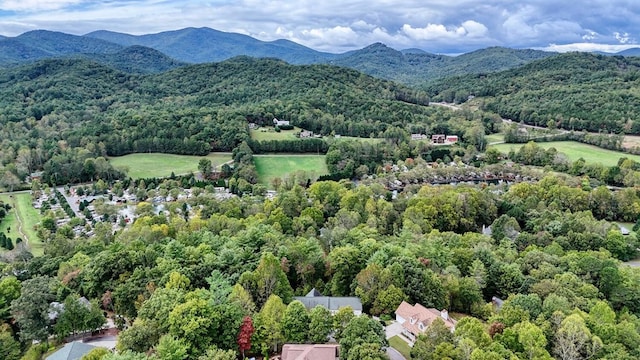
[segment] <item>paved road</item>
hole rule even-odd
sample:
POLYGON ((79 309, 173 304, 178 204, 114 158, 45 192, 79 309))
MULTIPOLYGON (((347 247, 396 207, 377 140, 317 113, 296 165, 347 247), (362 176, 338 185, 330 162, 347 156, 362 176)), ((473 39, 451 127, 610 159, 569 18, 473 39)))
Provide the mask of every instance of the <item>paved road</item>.
POLYGON ((387 347, 386 352, 390 359, 393 360, 406 360, 402 354, 393 348, 391 347, 387 347))
POLYGON ((640 267, 640 259, 634 259, 636 260, 632 260, 625 262, 622 263, 632 267, 640 267))
POLYGON ((0 192, 0 195, 11 195, 18 194, 29 193, 32 191, 30 190, 20 190, 22 191, 5 192, 0 192))

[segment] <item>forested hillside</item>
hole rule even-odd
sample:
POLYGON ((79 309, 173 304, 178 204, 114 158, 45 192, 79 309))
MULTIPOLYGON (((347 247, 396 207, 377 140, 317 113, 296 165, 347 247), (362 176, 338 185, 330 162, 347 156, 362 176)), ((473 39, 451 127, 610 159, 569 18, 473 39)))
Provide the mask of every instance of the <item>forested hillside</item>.
POLYGON ((486 109, 497 113, 504 117, 534 125, 558 127, 571 130, 581 130, 636 134, 640 133, 640 124, 636 120, 640 114, 640 94, 638 90, 640 83, 640 59, 633 57, 611 57, 586 53, 568 53, 534 62, 519 68, 493 74, 462 76, 438 81, 427 88, 436 100, 465 102, 470 94, 480 97, 486 109))
POLYGON ((76 56, 89 57, 97 61, 127 72, 144 73, 160 72, 177 66, 172 59, 177 59, 175 63, 204 63, 224 61, 237 56, 247 56, 259 58, 277 58, 292 64, 328 64, 349 67, 373 76, 414 86, 422 85, 426 82, 448 76, 493 72, 514 68, 535 60, 556 54, 528 49, 521 50, 496 47, 479 50, 458 56, 435 55, 418 49, 398 51, 380 43, 373 44, 362 49, 339 54, 320 52, 287 40, 265 42, 243 34, 224 32, 208 28, 186 28, 178 30, 138 36, 108 31, 97 31, 81 36, 43 30, 32 31, 13 38, 0 38, 0 65, 12 65, 49 58, 76 56), (134 51, 139 54, 144 51, 142 47, 146 47, 144 61, 127 55, 134 51), (153 53, 148 49, 154 49, 163 54, 153 53), (127 66, 127 61, 133 61, 135 65, 127 66), (132 45, 133 49, 122 50, 132 45))
POLYGON ((30 155, 24 162, 21 174, 42 168, 52 156, 81 146, 95 156, 120 155, 135 152, 162 152, 203 155, 211 151, 229 151, 242 141, 248 139, 248 121, 270 123, 275 116, 317 132, 367 137, 382 134, 387 130, 434 123, 443 111, 424 106, 429 100, 424 94, 347 69, 323 65, 293 66, 280 61, 237 58, 223 63, 196 65, 148 76, 127 74, 90 61, 77 59, 49 60, 3 71, 0 75, 0 116, 3 164, 14 163, 21 148, 30 155))
POLYGON ((115 53, 101 54, 84 54, 76 55, 76 57, 84 57, 109 66, 121 71, 137 74, 144 74, 159 73, 179 67, 187 64, 174 59, 154 49, 142 46, 130 46, 115 53))
POLYGON ((84 54, 110 54, 115 53, 123 49, 123 46, 110 42, 98 39, 72 35, 59 32, 40 30, 27 32, 17 37, 9 38, 0 38, 0 65, 16 64, 48 58, 71 55, 84 54))
POLYGON ((335 59, 328 62, 331 64, 340 65, 358 70, 373 76, 396 81, 415 86, 421 86, 426 82, 450 76, 495 72, 518 67, 535 60, 557 55, 553 53, 527 49, 522 50, 497 47, 483 49, 457 56, 451 56, 431 54, 423 51, 397 51, 380 43, 376 43, 365 48, 340 55, 335 59))

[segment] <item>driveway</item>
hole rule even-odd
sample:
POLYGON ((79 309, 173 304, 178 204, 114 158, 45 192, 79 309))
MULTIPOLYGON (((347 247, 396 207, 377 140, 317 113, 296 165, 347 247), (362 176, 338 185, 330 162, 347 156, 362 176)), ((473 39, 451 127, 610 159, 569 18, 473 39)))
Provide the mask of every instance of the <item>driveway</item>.
POLYGON ((112 350, 116 347, 117 341, 117 336, 108 335, 91 341, 87 341, 86 343, 94 346, 107 348, 108 349, 112 350))
POLYGON ((395 320, 392 324, 385 327, 386 337, 388 339, 393 338, 391 337, 398 335, 402 336, 401 335, 403 328, 401 324, 396 321, 395 320))
POLYGON ((390 359, 391 360, 406 360, 404 356, 399 352, 395 349, 391 347, 387 347, 386 352, 390 359))

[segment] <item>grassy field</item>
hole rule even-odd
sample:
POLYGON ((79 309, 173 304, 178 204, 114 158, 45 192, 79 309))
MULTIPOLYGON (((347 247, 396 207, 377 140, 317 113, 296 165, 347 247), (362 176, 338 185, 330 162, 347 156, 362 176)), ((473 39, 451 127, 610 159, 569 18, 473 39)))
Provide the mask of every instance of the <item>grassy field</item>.
POLYGON ((398 335, 392 337, 388 340, 389 342, 389 346, 397 350, 407 359, 411 359, 410 353, 411 349, 406 341, 405 341, 398 335))
POLYGON ((300 170, 305 171, 315 178, 328 173, 327 167, 325 161, 325 155, 303 155, 294 154, 290 155, 254 155, 254 161, 259 178, 259 182, 271 188, 271 181, 276 177, 284 178, 288 175, 300 170))
POLYGON ((16 194, 11 197, 4 195, 0 196, 0 200, 6 203, 10 203, 13 207, 9 215, 5 218, 0 226, 0 230, 6 233, 6 229, 10 227, 10 231, 7 235, 14 240, 20 236, 23 240, 27 240, 32 252, 35 256, 41 256, 43 253, 43 245, 36 233, 35 229, 35 225, 39 223, 41 219, 39 212, 31 205, 31 195, 27 193, 16 194), (22 232, 24 236, 19 233, 19 222, 17 216, 22 223, 22 232))
POLYGON ((295 127, 291 130, 281 130, 280 132, 276 132, 273 127, 263 127, 258 129, 250 129, 250 135, 252 139, 257 141, 280 140, 294 140, 299 138, 295 135, 301 131, 301 128, 295 127))
POLYGON ((504 140, 504 135, 501 133, 497 133, 495 134, 491 134, 486 136, 486 140, 488 143, 503 142, 504 140))
MULTIPOLYGON (((200 159, 205 158, 202 156, 195 156, 155 153, 139 153, 116 157, 112 157, 108 159, 114 166, 118 167, 123 166, 129 169, 128 174, 131 178, 168 177, 173 172, 177 175, 184 174, 197 171, 198 163, 200 159)), ((231 160, 231 153, 211 153, 205 157, 210 159, 213 166, 220 166, 226 162, 231 160)))
MULTIPOLYGON (((640 162, 640 156, 604 149, 594 146, 572 141, 560 141, 556 142, 542 142, 537 144, 546 149, 554 146, 559 152, 563 153, 568 157, 571 162, 582 158, 588 163, 600 163, 605 166, 616 166, 620 157, 626 157, 640 162)), ((512 148, 517 151, 524 144, 496 144, 498 145, 491 145, 503 153, 508 153, 512 148)))
POLYGON ((345 136, 341 136, 337 138, 329 138, 328 142, 330 143, 333 141, 346 141, 351 140, 366 142, 373 144, 382 142, 386 139, 380 138, 369 138, 357 137, 345 136))

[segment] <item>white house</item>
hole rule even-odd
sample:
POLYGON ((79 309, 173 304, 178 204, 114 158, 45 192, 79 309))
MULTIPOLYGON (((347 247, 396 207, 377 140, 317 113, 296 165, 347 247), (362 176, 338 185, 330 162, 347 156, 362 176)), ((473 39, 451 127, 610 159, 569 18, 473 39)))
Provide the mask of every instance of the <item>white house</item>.
POLYGON ((273 121, 274 126, 288 126, 290 125, 289 121, 283 120, 279 120, 276 118, 274 118, 273 121))

